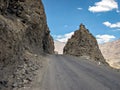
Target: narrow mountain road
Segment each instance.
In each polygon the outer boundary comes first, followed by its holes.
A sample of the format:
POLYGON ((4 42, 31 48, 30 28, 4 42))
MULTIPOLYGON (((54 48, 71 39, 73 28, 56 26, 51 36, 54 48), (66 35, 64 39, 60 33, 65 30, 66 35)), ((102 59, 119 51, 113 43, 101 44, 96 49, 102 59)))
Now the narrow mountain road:
POLYGON ((111 70, 111 69, 101 65, 102 66, 96 65, 96 64, 86 60, 81 59, 81 60, 74 57, 69 56, 57 55, 52 55, 47 58, 49 58, 49 62, 48 69, 47 69, 45 74, 42 80, 41 85, 41 89, 39 90, 120 90, 120 73, 113 70, 111 70))

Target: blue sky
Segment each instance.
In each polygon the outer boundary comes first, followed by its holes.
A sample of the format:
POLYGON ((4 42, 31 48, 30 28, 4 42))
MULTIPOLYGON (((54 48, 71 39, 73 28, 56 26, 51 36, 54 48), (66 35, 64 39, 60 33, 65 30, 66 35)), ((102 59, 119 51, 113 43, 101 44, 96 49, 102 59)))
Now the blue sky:
POLYGON ((75 30, 79 29, 79 26, 82 22, 86 27, 97 39, 99 43, 103 43, 118 39, 120 38, 120 0, 42 0, 44 5, 47 18, 47 22, 52 35, 55 40, 60 40, 58 41, 66 42, 68 38, 72 35, 75 30))

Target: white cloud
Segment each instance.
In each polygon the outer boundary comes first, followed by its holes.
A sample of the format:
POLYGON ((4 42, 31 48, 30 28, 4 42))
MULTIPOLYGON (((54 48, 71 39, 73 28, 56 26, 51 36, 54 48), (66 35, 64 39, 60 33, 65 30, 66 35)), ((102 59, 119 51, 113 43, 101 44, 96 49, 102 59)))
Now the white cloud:
POLYGON ((104 24, 104 25, 108 27, 112 26, 111 25, 111 23, 107 21, 102 23, 104 24))
POLYGON ((78 10, 82 10, 84 8, 77 8, 78 10))
POLYGON ((109 42, 115 39, 116 37, 114 35, 110 35, 106 34, 104 35, 96 35, 96 38, 99 44, 109 42))
POLYGON ((94 6, 89 6, 89 9, 88 10, 92 12, 103 12, 112 11, 110 10, 116 9, 117 13, 119 11, 118 8, 118 3, 114 0, 101 0, 100 2, 96 2, 94 6))
POLYGON ((110 28, 120 28, 120 22, 115 23, 113 24, 108 21, 102 23, 104 24, 104 25, 110 28))
POLYGON ((72 33, 68 33, 63 35, 54 35, 54 38, 59 41, 62 42, 67 42, 68 39, 72 37, 71 36, 75 33, 74 32, 70 32, 72 33))

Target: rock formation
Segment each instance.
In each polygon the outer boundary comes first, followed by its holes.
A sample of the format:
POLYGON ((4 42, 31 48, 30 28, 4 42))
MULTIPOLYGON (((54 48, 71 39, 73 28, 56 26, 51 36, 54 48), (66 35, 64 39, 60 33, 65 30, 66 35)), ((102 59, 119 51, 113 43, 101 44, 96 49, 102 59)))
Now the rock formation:
POLYGON ((90 59, 97 61, 99 61, 103 63, 105 63, 104 57, 103 57, 99 48, 96 40, 94 36, 87 30, 83 24, 81 24, 79 30, 75 31, 74 34, 71 38, 71 40, 70 38, 65 46, 63 51, 65 55, 66 54, 76 56, 83 56, 90 59))
MULTIPOLYGON (((26 58, 24 57, 26 52, 30 53, 39 54, 47 53, 51 54, 54 53, 54 45, 52 37, 50 36, 50 32, 48 26, 47 27, 46 16, 44 10, 43 4, 42 4, 41 0, 0 0, 0 90, 1 90, 1 88, 1 87, 5 87, 12 86, 14 87, 13 83, 14 83, 16 79, 15 76, 17 75, 13 75, 14 71, 16 71, 19 65, 24 65, 26 58)), ((6 90, 7 89, 2 89, 2 90, 6 90)), ((16 87, 18 86, 20 85, 16 85, 16 87)), ((9 88, 8 90, 10 90, 9 88)))

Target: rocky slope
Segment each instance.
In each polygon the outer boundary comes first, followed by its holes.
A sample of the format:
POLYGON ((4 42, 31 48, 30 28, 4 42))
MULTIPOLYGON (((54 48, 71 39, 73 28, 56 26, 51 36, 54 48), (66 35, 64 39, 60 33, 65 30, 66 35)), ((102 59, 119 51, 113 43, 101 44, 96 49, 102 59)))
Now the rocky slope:
POLYGON ((81 56, 85 57, 89 59, 94 59, 92 60, 98 61, 104 63, 105 63, 105 60, 102 54, 101 53, 100 49, 99 48, 96 40, 94 36, 87 30, 83 24, 81 24, 79 30, 75 31, 74 35, 70 38, 72 39, 69 39, 65 47, 64 48, 64 54, 67 54, 77 56, 81 56))
MULTIPOLYGON (((24 86, 26 82, 31 81, 31 79, 29 78, 31 74, 28 73, 30 68, 29 67, 30 65, 28 64, 31 64, 31 68, 35 66, 39 68, 39 64, 38 66, 35 61, 31 60, 33 59, 29 57, 29 54, 35 56, 35 57, 44 53, 48 53, 50 54, 54 53, 54 45, 52 37, 50 36, 50 32, 48 26, 47 27, 46 16, 44 10, 43 4, 42 4, 41 0, 0 0, 0 90, 12 90, 12 88, 22 87, 24 86), (23 74, 22 72, 23 70, 23 74)), ((31 70, 31 73, 35 71, 33 70, 31 70)))
POLYGON ((106 60, 111 66, 115 68, 120 69, 120 39, 112 42, 110 42, 103 44, 99 45, 101 51, 106 60))

